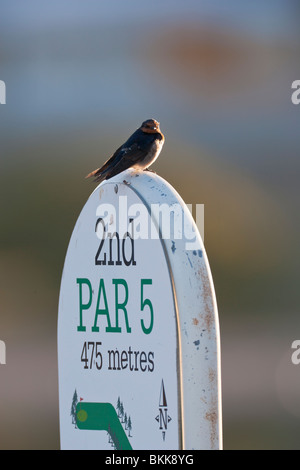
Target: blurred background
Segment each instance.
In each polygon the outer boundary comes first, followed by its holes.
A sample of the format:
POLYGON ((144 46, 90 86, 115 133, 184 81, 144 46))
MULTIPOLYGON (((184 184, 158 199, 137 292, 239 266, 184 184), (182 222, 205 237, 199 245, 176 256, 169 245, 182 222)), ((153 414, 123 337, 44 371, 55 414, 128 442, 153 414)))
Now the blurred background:
POLYGON ((56 334, 59 288, 65 254, 76 219, 94 187, 84 176, 102 163, 147 118, 157 118, 166 137, 164 149, 153 169, 170 183, 189 204, 205 204, 205 244, 215 283, 221 325, 224 449, 298 449, 300 425, 300 368, 291 363, 291 342, 300 338, 299 275, 300 236, 299 203, 300 139, 299 134, 300 108, 291 103, 291 83, 300 77, 300 8, 297 0, 207 0, 163 1, 53 0, 2 0, 0 7, 0 79, 6 82, 6 105, 0 105, 0 338, 7 345, 7 365, 0 365, 0 449, 58 449, 59 439, 56 334))

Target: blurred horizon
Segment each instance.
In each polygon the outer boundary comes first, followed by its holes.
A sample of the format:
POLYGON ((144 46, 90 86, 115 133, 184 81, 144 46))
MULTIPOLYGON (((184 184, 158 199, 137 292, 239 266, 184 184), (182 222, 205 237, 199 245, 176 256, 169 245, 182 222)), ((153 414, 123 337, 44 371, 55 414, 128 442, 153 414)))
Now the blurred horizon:
POLYGON ((88 172, 101 165, 145 119, 153 117, 159 120, 167 141, 153 169, 173 186, 187 204, 205 204, 205 244, 215 284, 221 327, 224 439, 224 449, 299 449, 296 430, 299 426, 300 384, 297 369, 290 361, 290 345, 297 336, 299 301, 299 173, 300 167, 299 108, 291 103, 291 84, 300 74, 298 60, 300 50, 299 5, 295 0, 244 1, 231 0, 225 4, 219 1, 152 2, 150 6, 134 0, 127 2, 90 1, 88 5, 78 0, 72 2, 31 0, 23 3, 3 0, 0 7, 0 79, 6 82, 6 105, 0 105, 1 230, 0 237, 0 337, 7 345, 7 365, 0 369, 0 400, 1 404, 0 448, 59 448, 56 340, 57 308, 61 273, 69 240, 77 218, 94 186, 83 178, 88 172))

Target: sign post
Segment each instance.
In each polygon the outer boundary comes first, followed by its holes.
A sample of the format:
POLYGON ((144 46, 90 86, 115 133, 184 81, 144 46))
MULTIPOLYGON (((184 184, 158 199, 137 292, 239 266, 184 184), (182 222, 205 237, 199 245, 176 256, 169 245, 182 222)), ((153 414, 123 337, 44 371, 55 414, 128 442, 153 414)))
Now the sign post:
POLYGON ((70 449, 147 450, 154 449, 220 449, 222 445, 220 361, 220 346, 218 316, 213 284, 203 243, 188 209, 176 191, 163 179, 153 173, 128 170, 101 184, 92 192, 78 219, 68 247, 61 283, 58 323, 58 352, 61 449, 70 449))

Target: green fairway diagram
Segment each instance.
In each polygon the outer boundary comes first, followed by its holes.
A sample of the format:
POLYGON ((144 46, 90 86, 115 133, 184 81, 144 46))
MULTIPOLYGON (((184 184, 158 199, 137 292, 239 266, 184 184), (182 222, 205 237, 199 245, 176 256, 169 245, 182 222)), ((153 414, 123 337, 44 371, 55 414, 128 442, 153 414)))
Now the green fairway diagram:
POLYGON ((79 430, 87 430, 106 431, 109 435, 112 442, 117 450, 132 450, 130 443, 117 414, 116 410, 111 403, 104 403, 86 402, 80 401, 76 407, 76 423, 79 430))

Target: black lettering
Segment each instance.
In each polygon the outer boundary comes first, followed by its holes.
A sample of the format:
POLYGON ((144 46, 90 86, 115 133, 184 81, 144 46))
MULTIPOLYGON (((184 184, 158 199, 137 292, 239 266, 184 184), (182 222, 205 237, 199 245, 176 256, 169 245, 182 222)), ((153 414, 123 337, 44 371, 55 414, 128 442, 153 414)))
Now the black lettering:
POLYGON ((105 252, 102 260, 99 260, 99 257, 102 250, 105 239, 105 235, 106 229, 104 222, 102 218, 99 218, 96 223, 95 230, 97 233, 98 231, 98 227, 99 223, 101 223, 103 227, 103 232, 101 241, 95 257, 95 264, 98 265, 106 265, 106 254, 105 252))
POLYGON ((139 351, 134 351, 135 359, 135 369, 133 370, 137 371, 139 370, 137 366, 137 360, 139 353, 139 351))
POLYGON ((109 234, 109 258, 108 265, 114 265, 114 264, 118 265, 122 265, 122 263, 120 259, 120 241, 119 234, 116 232, 112 234, 109 234), (116 245, 117 251, 117 259, 116 263, 114 263, 113 258, 113 245, 116 245))
POLYGON ((147 366, 144 367, 143 365, 147 363, 147 358, 145 352, 142 351, 140 354, 140 368, 142 372, 145 372, 147 370, 147 366))
POLYGON ((148 360, 149 364, 148 365, 148 370, 149 372, 153 372, 154 370, 154 352, 149 352, 148 356, 148 360))
POLYGON ((130 264, 135 265, 136 265, 136 262, 134 258, 134 241, 129 232, 126 232, 122 242, 122 254, 123 260, 126 266, 130 266, 130 264), (127 243, 131 248, 131 256, 128 260, 126 257, 125 250, 125 244, 128 239, 131 241, 127 243))
POLYGON ((122 369, 126 369, 128 365, 128 358, 127 353, 126 351, 122 351, 121 356, 121 365, 122 369))
POLYGON ((109 362, 108 370, 121 370, 120 363, 120 355, 117 349, 116 351, 111 350, 109 352, 108 350, 109 362))
POLYGON ((131 362, 131 357, 133 353, 133 350, 132 352, 130 345, 129 348, 128 352, 129 356, 129 368, 132 372, 134 368, 134 367, 131 362))

